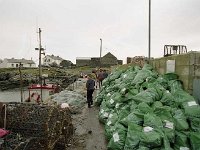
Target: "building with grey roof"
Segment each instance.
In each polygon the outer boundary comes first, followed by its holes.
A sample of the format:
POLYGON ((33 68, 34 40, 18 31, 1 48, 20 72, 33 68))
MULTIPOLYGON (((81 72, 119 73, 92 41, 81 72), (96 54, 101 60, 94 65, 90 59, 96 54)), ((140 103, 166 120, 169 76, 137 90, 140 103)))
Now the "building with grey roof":
POLYGON ((76 60, 76 66, 79 67, 85 66, 96 67, 100 67, 98 66, 104 67, 108 67, 116 65, 122 65, 123 63, 123 61, 122 60, 118 60, 114 55, 109 52, 100 59, 100 57, 77 57, 76 60))
POLYGON ((21 62, 21 66, 23 67, 30 68, 34 68, 36 67, 36 63, 32 60, 28 60, 23 58, 21 59, 17 59, 13 58, 9 59, 5 58, 0 64, 0 68, 18 68, 21 62))
POLYGON ((46 66, 50 66, 55 63, 55 64, 60 65, 60 64, 64 59, 58 56, 50 55, 46 55, 43 59, 43 65, 46 66))

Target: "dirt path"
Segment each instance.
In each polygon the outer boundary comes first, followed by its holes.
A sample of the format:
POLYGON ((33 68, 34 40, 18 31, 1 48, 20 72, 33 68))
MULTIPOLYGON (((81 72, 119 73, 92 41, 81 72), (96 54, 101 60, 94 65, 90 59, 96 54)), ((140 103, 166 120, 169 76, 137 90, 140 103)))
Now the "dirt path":
POLYGON ((87 125, 87 130, 89 130, 89 134, 91 130, 91 133, 88 137, 86 141, 86 149, 89 150, 96 150, 94 149, 101 150, 106 150, 106 145, 104 133, 104 130, 98 120, 98 113, 99 111, 95 108, 90 108, 92 109, 87 109, 86 112, 87 113, 89 118, 86 120, 85 121, 85 125, 87 125))
MULTIPOLYGON (((106 147, 107 143, 106 143, 103 125, 99 123, 98 117, 99 109, 99 108, 94 106, 91 108, 87 108, 87 104, 85 104, 84 109, 83 107, 82 113, 72 115, 74 128, 75 128, 75 132, 71 146, 70 144, 67 150, 104 150, 108 149, 106 147)), ((95 91, 94 96, 95 96, 97 91, 95 91)))
POLYGON ((99 123, 98 117, 98 113, 99 111, 97 107, 87 108, 86 105, 81 114, 73 115, 73 124, 75 128, 75 134, 73 140, 72 145, 69 146, 69 150, 106 150, 106 142, 104 134, 104 130, 102 124, 99 123))

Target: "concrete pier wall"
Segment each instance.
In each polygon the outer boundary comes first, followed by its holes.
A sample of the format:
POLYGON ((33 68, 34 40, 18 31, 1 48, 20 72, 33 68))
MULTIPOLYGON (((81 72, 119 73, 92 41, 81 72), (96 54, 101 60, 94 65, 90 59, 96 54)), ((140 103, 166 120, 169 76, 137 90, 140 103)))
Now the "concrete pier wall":
POLYGON ((154 68, 157 71, 161 74, 167 73, 171 66, 172 71, 173 69, 173 64, 172 65, 168 65, 171 59, 173 63, 174 62, 174 72, 179 75, 179 79, 183 81, 183 83, 184 89, 194 96, 200 102, 200 93, 200 52, 189 52, 189 53, 177 55, 174 55, 166 57, 158 58, 151 61, 150 63, 154 68))

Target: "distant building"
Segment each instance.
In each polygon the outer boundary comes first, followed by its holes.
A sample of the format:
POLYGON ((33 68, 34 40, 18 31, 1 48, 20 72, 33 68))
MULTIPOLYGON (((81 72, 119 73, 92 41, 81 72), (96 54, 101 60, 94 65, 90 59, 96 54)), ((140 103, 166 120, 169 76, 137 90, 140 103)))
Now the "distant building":
POLYGON ((43 64, 41 65, 46 66, 54 66, 63 67, 67 67, 71 68, 73 65, 73 63, 71 61, 67 60, 64 59, 58 56, 50 55, 46 55, 43 59, 43 64))
POLYGON ((22 67, 31 68, 35 68, 36 66, 35 62, 32 60, 27 60, 23 58, 24 59, 13 59, 15 58, 9 59, 5 58, 0 64, 0 68, 18 68, 21 62, 22 67))
POLYGON ((59 66, 60 64, 64 59, 60 58, 62 57, 51 55, 46 55, 43 59, 43 66, 52 66, 50 65, 55 64, 59 66))
POLYGON ((85 66, 90 66, 91 62, 91 58, 89 57, 77 57, 76 60, 76 66, 80 67, 85 66))
POLYGON ((101 66, 102 67, 109 67, 115 65, 122 65, 123 63, 123 61, 122 60, 118 60, 114 55, 109 52, 107 54, 102 57, 101 57, 101 61, 100 58, 100 57, 77 57, 76 60, 76 66, 79 67, 84 66, 97 67, 101 66))

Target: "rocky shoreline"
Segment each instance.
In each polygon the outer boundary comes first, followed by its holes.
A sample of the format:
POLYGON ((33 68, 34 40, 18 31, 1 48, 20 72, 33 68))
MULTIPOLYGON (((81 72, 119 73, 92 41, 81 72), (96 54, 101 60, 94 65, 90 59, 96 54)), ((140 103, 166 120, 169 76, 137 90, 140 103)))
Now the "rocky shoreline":
MULTIPOLYGON (((47 82, 54 83, 61 85, 62 88, 65 88, 72 83, 77 80, 78 76, 77 74, 73 73, 67 73, 63 70, 58 70, 54 69, 53 72, 51 69, 50 75, 46 78, 45 79, 47 82)), ((16 71, 18 70, 11 71, 13 70, 8 70, 10 71, 2 72, 0 70, 0 91, 13 89, 21 87, 20 86, 20 77, 19 72, 16 71)), ((25 87, 29 86, 31 84, 38 83, 38 77, 36 73, 30 73, 26 70, 23 70, 24 72, 26 71, 26 73, 22 73, 22 86, 25 87)), ((35 71, 37 71, 36 69, 35 71)))

